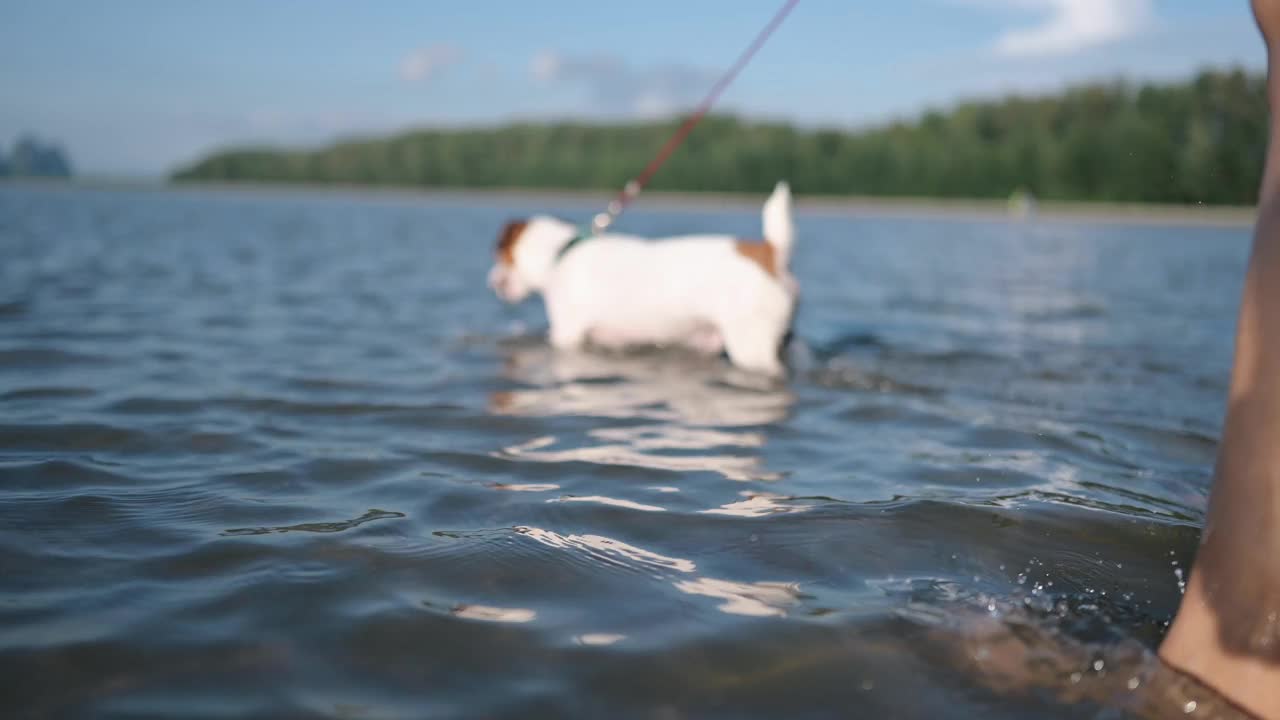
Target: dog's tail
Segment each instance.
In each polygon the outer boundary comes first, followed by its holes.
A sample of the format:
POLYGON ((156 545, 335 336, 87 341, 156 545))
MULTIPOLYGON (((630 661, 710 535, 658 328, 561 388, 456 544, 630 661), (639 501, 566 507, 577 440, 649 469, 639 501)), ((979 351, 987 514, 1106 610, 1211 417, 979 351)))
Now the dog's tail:
POLYGON ((789 268, 789 259, 794 239, 794 225, 792 217, 790 186, 784 181, 780 181, 762 208, 764 239, 772 246, 775 256, 775 266, 781 269, 789 268))

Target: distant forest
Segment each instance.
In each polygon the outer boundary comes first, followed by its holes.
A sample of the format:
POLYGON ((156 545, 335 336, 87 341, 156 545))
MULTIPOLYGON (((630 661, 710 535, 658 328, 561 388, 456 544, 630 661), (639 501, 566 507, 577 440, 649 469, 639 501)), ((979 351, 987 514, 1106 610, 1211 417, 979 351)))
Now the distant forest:
MULTIPOLYGON (((1253 204, 1264 160, 1268 114, 1264 75, 1237 70, 1202 72, 1189 82, 1133 84, 1124 81, 1075 87, 1054 95, 962 103, 946 111, 927 111, 916 119, 864 130, 804 129, 781 123, 755 122, 728 116, 708 116, 655 178, 651 188, 671 191, 764 192, 779 178, 787 178, 800 194, 1003 198, 1018 190, 1054 200, 1240 204, 1253 204)), ((314 151, 243 149, 217 153, 175 173, 175 180, 251 181, 388 185, 430 187, 617 188, 646 164, 680 121, 625 124, 531 123, 485 129, 419 130, 383 139, 352 140, 314 151)))
POLYGON ((10 177, 27 178, 33 177, 48 178, 69 178, 72 174, 71 164, 62 150, 54 144, 47 144, 36 138, 29 136, 25 136, 16 141, 9 153, 5 153, 3 147, 0 147, 0 178, 10 177))

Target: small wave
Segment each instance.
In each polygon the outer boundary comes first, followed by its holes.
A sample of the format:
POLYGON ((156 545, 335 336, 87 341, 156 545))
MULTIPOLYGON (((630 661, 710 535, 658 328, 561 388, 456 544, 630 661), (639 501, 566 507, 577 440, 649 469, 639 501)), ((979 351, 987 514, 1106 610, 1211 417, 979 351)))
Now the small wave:
POLYGON ((19 319, 28 313, 31 308, 31 303, 23 300, 10 301, 0 302, 0 320, 12 320, 19 319))
POLYGON ((33 491, 49 497, 60 490, 73 489, 83 492, 110 487, 136 487, 136 479, 125 474, 113 471, 86 459, 60 458, 45 460, 12 460, 0 463, 5 476, 5 488, 10 491, 33 491))
POLYGON ((100 423, 78 423, 36 424, 0 424, 0 448, 21 448, 27 452, 66 452, 70 453, 109 452, 115 453, 145 450, 149 448, 151 439, 146 432, 132 428, 100 423))
POLYGON ((807 380, 817 386, 831 389, 926 396, 936 396, 942 394, 941 389, 899 381, 883 373, 842 364, 830 364, 808 371, 807 380))
POLYGON ((148 415, 184 415, 197 413, 202 411, 208 406, 203 400, 193 399, 150 397, 129 397, 114 401, 106 405, 103 410, 110 413, 148 415))
POLYGON ((103 355, 91 354, 46 347, 23 347, 0 350, 0 371, 11 369, 44 369, 91 365, 101 365, 110 363, 112 359, 103 355))
POLYGON ((261 535, 294 532, 325 533, 336 533, 356 528, 366 523, 378 520, 403 518, 407 515, 400 512, 372 509, 357 518, 342 521, 302 523, 284 526, 228 529, 219 534, 226 536, 261 535))
POLYGON ((762 469, 760 457, 719 453, 690 453, 678 454, 658 451, 670 447, 632 442, 611 442, 553 450, 549 448, 557 443, 556 437, 541 437, 521 444, 509 446, 493 454, 494 457, 554 465, 573 462, 640 468, 665 472, 713 472, 735 481, 744 482, 777 480, 779 475, 762 469))
POLYGON ((536 611, 523 608, 505 608, 481 605, 469 605, 465 604, 456 606, 450 611, 452 615, 459 618, 489 622, 512 623, 528 623, 537 617, 536 611))
POLYGON ((685 573, 693 573, 697 567, 694 562, 685 559, 669 557, 628 544, 615 539, 597 535, 562 535, 553 531, 534 527, 521 526, 514 528, 515 532, 547 546, 559 549, 580 551, 591 557, 607 564, 626 566, 633 564, 644 565, 685 573))
POLYGON ((1092 302, 1079 302, 1056 307, 1024 311, 1022 315, 1023 319, 1033 322, 1050 322, 1068 320, 1080 320, 1102 318, 1107 317, 1107 309, 1104 304, 1092 302))
POLYGON ((802 595, 797 585, 792 583, 770 582, 745 583, 711 578, 702 578, 695 580, 675 582, 675 589, 687 594, 703 596, 724 600, 717 608, 726 614, 756 617, 785 616, 789 607, 801 599, 802 595))
POLYGON ((759 493, 743 492, 744 500, 724 504, 719 507, 698 511, 703 514, 723 515, 747 518, 757 518, 781 514, 791 514, 804 512, 809 509, 806 505, 795 502, 796 498, 768 493, 759 493))
POLYGON ((65 387, 53 386, 41 387, 37 386, 17 389, 0 394, 0 401, 15 402, 34 400, 55 400, 91 397, 98 393, 95 389, 87 387, 65 387))
POLYGON ((247 397, 245 398, 223 398, 210 401, 211 405, 242 412, 261 413, 273 415, 307 417, 308 416, 324 416, 351 417, 355 416, 429 412, 432 408, 399 403, 302 401, 267 397, 247 397))
POLYGON ((597 495, 589 496, 579 496, 567 495, 559 498, 551 499, 545 502, 571 503, 575 502, 592 503, 646 512, 665 512, 666 508, 623 499, 597 495))

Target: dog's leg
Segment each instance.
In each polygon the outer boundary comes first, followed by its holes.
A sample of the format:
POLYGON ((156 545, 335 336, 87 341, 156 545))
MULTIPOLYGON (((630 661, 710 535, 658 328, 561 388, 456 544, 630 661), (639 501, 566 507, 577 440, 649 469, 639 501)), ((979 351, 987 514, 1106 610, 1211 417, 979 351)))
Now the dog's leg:
POLYGON ((695 330, 685 343, 697 353, 709 356, 717 356, 724 351, 725 347, 724 339, 718 329, 711 325, 706 325, 695 330))
POLYGON ((587 336, 586 328, 577 323, 571 323, 563 320, 558 322, 553 320, 550 328, 549 339, 552 346, 557 349, 563 350, 579 348, 584 344, 587 336))
POLYGON ((782 377, 786 373, 779 357, 779 347, 782 333, 776 327, 769 323, 736 322, 723 329, 726 350, 732 363, 742 369, 777 377, 782 377))
POLYGON ((561 296, 546 296, 546 307, 549 324, 549 341, 554 348, 562 350, 579 348, 586 344, 590 322, 588 318, 589 314, 564 302, 561 296))

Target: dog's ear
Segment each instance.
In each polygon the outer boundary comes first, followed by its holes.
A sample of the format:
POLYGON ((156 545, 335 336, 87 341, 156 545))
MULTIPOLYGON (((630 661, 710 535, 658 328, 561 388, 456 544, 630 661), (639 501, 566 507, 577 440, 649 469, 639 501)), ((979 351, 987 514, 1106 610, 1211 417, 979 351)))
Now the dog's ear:
POLYGON ((525 220, 512 220, 505 225, 499 235, 496 251, 499 262, 506 265, 514 265, 514 251, 516 243, 528 224, 525 220))

